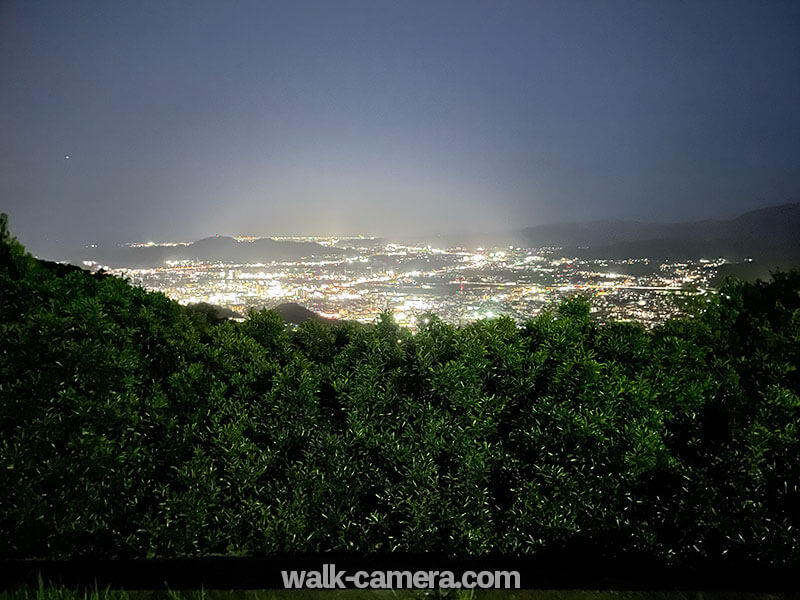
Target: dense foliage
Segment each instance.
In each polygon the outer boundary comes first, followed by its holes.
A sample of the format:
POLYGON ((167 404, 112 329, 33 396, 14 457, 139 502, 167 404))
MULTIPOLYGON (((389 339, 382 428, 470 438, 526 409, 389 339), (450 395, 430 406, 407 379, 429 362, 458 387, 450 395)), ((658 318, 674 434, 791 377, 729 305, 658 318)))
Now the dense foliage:
POLYGON ((385 315, 373 326, 308 322, 291 331, 274 312, 257 312, 244 322, 213 322, 201 311, 189 311, 160 294, 146 292, 119 279, 74 271, 59 274, 26 254, 0 221, 0 553, 5 557, 233 555, 333 550, 527 554, 580 547, 605 553, 640 552, 671 564, 726 557, 755 558, 773 564, 797 560, 800 546, 800 273, 791 271, 752 285, 730 280, 690 318, 672 321, 649 332, 631 323, 596 325, 584 300, 573 299, 519 327, 506 317, 455 328, 432 316, 423 330, 413 336, 385 315))

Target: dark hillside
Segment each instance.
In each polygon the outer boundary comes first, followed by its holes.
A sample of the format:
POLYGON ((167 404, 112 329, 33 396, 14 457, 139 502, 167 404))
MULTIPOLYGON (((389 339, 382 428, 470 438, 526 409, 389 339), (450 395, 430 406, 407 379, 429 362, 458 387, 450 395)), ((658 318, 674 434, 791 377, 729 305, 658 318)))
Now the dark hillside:
POLYGON ((286 323, 295 324, 300 324, 306 321, 311 320, 322 322, 329 320, 322 317, 316 313, 296 303, 283 303, 272 308, 273 311, 279 314, 286 323))
POLYGON ((737 262, 749 256, 769 265, 786 267, 800 265, 800 202, 751 211, 729 220, 711 220, 670 224, 617 221, 552 225, 529 228, 518 233, 516 242, 534 246, 558 246, 583 257, 621 259, 632 257, 679 260, 721 256, 737 262))

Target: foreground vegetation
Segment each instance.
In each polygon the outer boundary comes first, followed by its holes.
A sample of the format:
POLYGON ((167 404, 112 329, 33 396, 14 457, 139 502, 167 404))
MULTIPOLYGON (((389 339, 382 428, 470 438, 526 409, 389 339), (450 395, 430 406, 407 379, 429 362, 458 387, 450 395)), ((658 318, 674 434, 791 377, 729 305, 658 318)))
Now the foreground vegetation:
POLYGON ((277 314, 262 310, 242 323, 213 323, 203 314, 115 278, 50 267, 25 254, 0 219, 0 532, 1 557, 261 555, 288 552, 425 552, 522 555, 582 548, 609 557, 633 552, 677 565, 729 559, 776 565, 800 562, 800 272, 777 274, 769 283, 728 282, 692 316, 648 331, 629 323, 598 325, 591 320, 587 303, 575 298, 519 327, 504 317, 455 329, 434 317, 416 336, 399 327, 385 314, 375 326, 307 322, 290 332, 277 314))
POLYGON ((570 590, 566 591, 540 591, 518 590, 501 591, 463 590, 456 591, 374 590, 332 590, 318 591, 314 590, 200 591, 158 591, 132 592, 106 589, 78 590, 63 587, 43 585, 39 587, 25 587, 0 592, 0 600, 696 600, 778 600, 794 596, 786 594, 746 593, 658 592, 648 592, 630 591, 626 592, 570 590))

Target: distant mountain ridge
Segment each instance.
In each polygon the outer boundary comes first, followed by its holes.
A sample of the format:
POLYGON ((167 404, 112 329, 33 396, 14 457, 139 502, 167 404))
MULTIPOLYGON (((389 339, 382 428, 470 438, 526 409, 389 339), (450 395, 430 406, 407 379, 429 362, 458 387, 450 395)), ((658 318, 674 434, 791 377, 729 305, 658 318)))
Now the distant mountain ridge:
POLYGON ((784 266, 800 263, 800 202, 750 211, 730 220, 709 220, 668 224, 626 221, 616 221, 546 225, 523 229, 514 234, 513 243, 532 247, 559 246, 579 256, 617 259, 631 257, 646 257, 654 259, 681 259, 722 256, 732 260, 740 260, 747 257, 784 266))
MULTIPOLYGON (((473 247, 510 244, 527 247, 558 246, 572 256, 615 259, 630 258, 670 259, 677 260, 721 256, 736 262, 749 256, 764 264, 783 268, 800 265, 800 202, 749 211, 735 218, 675 223, 657 223, 619 220, 544 225, 526 228, 505 234, 469 234, 436 236, 427 242, 441 245, 473 247)), ((191 260, 201 262, 248 263, 263 263, 356 254, 354 250, 325 246, 312 242, 299 242, 262 238, 251 241, 241 241, 225 236, 216 236, 201 239, 185 246, 149 246, 137 247, 105 246, 80 249, 67 259, 75 265, 90 260, 104 266, 117 267, 150 268, 164 265, 166 261, 191 260)))
POLYGON ((238 241, 234 238, 226 236, 214 236, 201 239, 185 246, 144 246, 140 247, 116 246, 85 248, 71 257, 70 262, 79 262, 89 260, 112 267, 123 267, 144 268, 162 266, 167 261, 175 261, 188 260, 200 262, 252 263, 265 263, 275 261, 295 261, 303 258, 350 255, 350 251, 339 248, 325 246, 312 242, 299 242, 262 238, 251 241, 238 241))

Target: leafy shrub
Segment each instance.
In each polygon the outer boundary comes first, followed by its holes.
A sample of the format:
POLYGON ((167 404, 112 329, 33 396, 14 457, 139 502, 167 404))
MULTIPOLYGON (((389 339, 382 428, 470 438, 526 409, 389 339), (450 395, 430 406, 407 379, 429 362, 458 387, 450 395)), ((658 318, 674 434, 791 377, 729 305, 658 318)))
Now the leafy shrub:
POLYGON ((584 299, 571 300, 519 327, 505 317, 455 328, 434 317, 413 337, 384 314, 375 326, 306 322, 291 332, 276 313, 258 311, 243 323, 219 321, 113 278, 76 271, 55 273, 25 254, 1 220, 0 275, 0 534, 2 557, 257 555, 305 551, 491 553, 518 555, 589 548, 601 554, 643 553, 666 563, 688 564, 732 558, 775 564, 797 563, 800 544, 800 272, 778 273, 767 283, 727 282, 693 317, 671 321, 650 332, 632 324, 594 324, 584 299))

